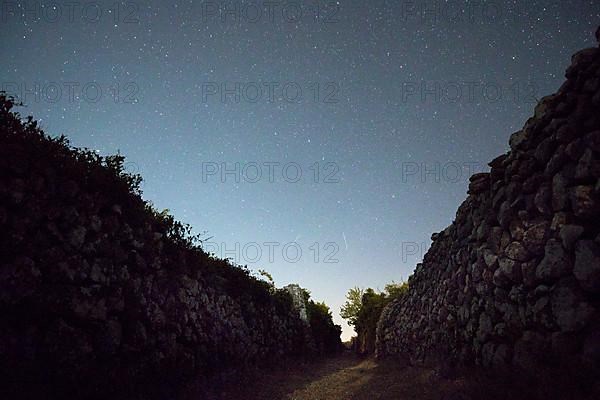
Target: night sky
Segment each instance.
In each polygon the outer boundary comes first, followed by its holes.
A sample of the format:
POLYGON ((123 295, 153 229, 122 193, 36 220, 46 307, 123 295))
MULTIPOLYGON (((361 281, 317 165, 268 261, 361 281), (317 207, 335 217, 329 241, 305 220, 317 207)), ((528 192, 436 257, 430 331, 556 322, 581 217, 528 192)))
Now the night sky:
MULTIPOLYGON (((205 234, 207 250, 241 264, 271 272, 278 286, 297 282, 331 307, 336 321, 347 290, 355 285, 382 289, 386 283, 406 279, 429 245, 431 234, 448 227, 465 196, 470 174, 487 169, 487 162, 508 149, 508 135, 520 129, 531 114, 536 100, 557 90, 574 51, 596 45, 593 33, 600 22, 600 1, 562 1, 318 1, 294 2, 108 1, 0 1, 0 6, 0 88, 19 97, 27 105, 19 112, 34 115, 49 134, 66 134, 74 146, 92 148, 104 155, 120 152, 128 157, 127 170, 144 175, 144 197, 205 234)), ((344 324, 343 338, 349 338, 352 330, 344 324)))

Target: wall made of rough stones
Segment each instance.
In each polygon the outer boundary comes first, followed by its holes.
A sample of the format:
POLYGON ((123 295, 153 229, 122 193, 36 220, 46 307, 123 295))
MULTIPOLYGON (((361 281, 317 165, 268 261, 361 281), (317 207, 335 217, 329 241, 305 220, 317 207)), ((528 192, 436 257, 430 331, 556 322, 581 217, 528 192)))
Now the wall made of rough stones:
POLYGON ((199 251, 193 251, 170 240, 163 226, 144 211, 144 204, 102 171, 76 159, 62 148, 25 129, 12 114, 3 109, 0 114, 0 369, 1 381, 0 398, 113 398, 155 395, 159 398, 173 398, 175 386, 191 378, 204 377, 209 380, 225 371, 271 362, 284 357, 310 353, 306 323, 299 318, 299 311, 264 289, 258 289, 241 270, 199 251), (149 392, 141 395, 140 387, 149 392))
POLYGON ((535 112, 522 129, 510 137, 510 152, 490 161, 491 172, 471 176, 468 197, 458 209, 454 222, 442 232, 433 234, 431 247, 410 278, 408 295, 390 304, 382 313, 378 326, 377 355, 407 357, 414 362, 435 362, 453 360, 459 363, 531 371, 546 367, 573 365, 588 372, 597 367, 600 361, 600 48, 589 48, 576 53, 566 73, 567 80, 554 95, 543 98, 535 108, 535 112))

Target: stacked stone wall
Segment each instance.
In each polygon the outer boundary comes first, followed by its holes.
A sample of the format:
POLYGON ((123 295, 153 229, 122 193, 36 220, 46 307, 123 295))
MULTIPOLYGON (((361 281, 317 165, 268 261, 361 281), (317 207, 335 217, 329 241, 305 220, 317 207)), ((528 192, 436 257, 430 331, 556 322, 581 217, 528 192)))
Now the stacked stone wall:
POLYGON ((448 361, 533 372, 540 369, 571 365, 580 372, 594 371, 600 360, 600 48, 589 48, 576 53, 566 73, 566 81, 556 94, 543 98, 535 108, 535 112, 522 129, 510 136, 510 151, 490 162, 491 171, 471 176, 468 197, 458 209, 454 222, 442 232, 433 235, 431 247, 410 278, 408 295, 390 304, 383 312, 378 325, 377 352, 379 356, 392 355, 407 357, 414 362, 430 362, 448 361))

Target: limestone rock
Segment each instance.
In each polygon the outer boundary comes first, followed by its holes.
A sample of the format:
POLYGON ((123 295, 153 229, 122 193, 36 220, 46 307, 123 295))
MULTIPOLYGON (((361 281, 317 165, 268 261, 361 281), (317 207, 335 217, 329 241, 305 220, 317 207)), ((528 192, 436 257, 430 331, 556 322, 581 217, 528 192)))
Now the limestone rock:
POLYGON ((586 289, 587 291, 596 292, 600 290, 600 245, 590 240, 579 240, 575 246, 575 263, 573 273, 578 280, 582 288, 586 289))
POLYGON ((545 246, 544 257, 536 269, 536 276, 538 280, 546 281, 556 279, 569 273, 572 268, 571 262, 564 250, 560 242, 555 239, 550 239, 545 246))
POLYGON ((560 237, 562 241, 563 247, 566 249, 572 249, 574 244, 584 231, 584 227, 577 225, 563 225, 560 229, 560 237))
POLYGON ((523 239, 523 244, 530 253, 538 255, 543 253, 543 249, 549 234, 550 224, 546 221, 535 224, 536 225, 531 226, 524 234, 523 239))
POLYGON ((506 256, 513 260, 520 261, 527 261, 529 257, 529 253, 522 243, 516 241, 509 244, 505 250, 506 256))
POLYGON ((512 150, 516 150, 520 148, 524 144, 527 139, 527 133, 525 130, 521 130, 514 133, 510 136, 509 144, 512 150))
POLYGON ((583 299, 583 296, 576 284, 569 280, 560 283, 553 291, 551 303, 552 305, 552 311, 557 324, 563 332, 571 332, 581 330, 589 322, 595 311, 593 307, 583 299))
POLYGON ((594 188, 590 186, 576 186, 570 190, 570 198, 572 205, 574 214, 579 217, 588 218, 597 216, 599 212, 599 207, 597 195, 594 194, 594 188))

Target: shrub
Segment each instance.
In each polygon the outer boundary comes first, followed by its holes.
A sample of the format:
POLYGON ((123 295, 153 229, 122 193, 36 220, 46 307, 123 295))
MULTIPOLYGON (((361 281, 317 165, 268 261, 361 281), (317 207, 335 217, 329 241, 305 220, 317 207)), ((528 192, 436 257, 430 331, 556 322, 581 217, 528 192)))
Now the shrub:
POLYGON ((346 297, 348 299, 341 309, 341 316, 348 321, 349 325, 353 326, 357 336, 354 347, 360 353, 374 353, 376 336, 376 329, 379 318, 385 306, 395 299, 405 295, 408 290, 408 282, 398 284, 394 282, 386 285, 384 291, 379 293, 371 288, 364 290, 357 287, 350 289, 346 297))

